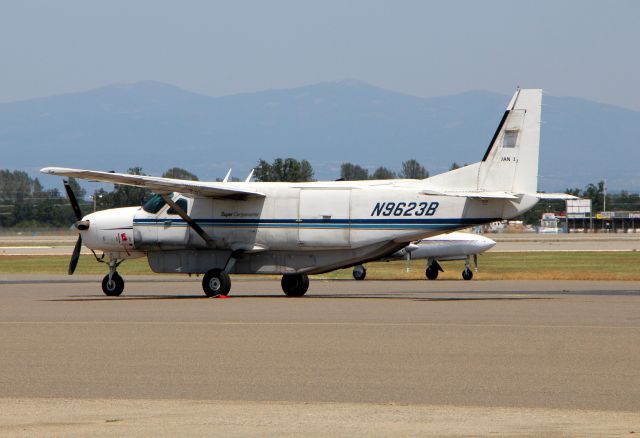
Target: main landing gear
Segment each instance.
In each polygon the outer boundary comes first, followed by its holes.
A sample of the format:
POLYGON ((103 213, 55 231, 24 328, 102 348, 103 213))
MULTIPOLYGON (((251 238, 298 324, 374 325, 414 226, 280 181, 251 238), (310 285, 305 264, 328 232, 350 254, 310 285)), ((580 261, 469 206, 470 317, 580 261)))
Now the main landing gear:
POLYGON ((286 275, 283 275, 281 282, 282 289, 287 296, 292 297, 300 297, 304 295, 307 291, 309 287, 309 277, 305 274, 290 274, 286 275))
MULTIPOLYGON (((224 268, 224 269, 215 268, 208 271, 204 276, 202 281, 202 285, 204 292, 207 297, 227 296, 231 288, 231 281, 229 273, 233 268, 238 258, 242 255, 243 251, 239 250, 232 252, 224 268)), ((309 287, 309 277, 305 274, 287 274, 282 277, 281 285, 284 292, 287 296, 298 297, 303 296, 307 291, 309 287)))
POLYGON ((109 265, 109 273, 103 278, 102 283, 102 289, 105 295, 110 296, 120 296, 124 289, 124 279, 117 273, 117 268, 123 260, 119 261, 114 259, 106 263, 109 265))
POLYGON ((437 260, 433 259, 428 259, 427 266, 425 273, 426 276, 428 280, 433 280, 437 279, 439 272, 443 272, 443 270, 437 260))
POLYGON ((235 250, 230 255, 223 269, 214 268, 206 272, 202 281, 202 285, 205 295, 208 297, 226 296, 229 294, 231 287, 231 281, 229 273, 235 265, 239 257, 241 257, 244 251, 242 250, 235 250))
MULTIPOLYGON (((229 294, 231 286, 231 280, 229 275, 220 269, 210 269, 204 276, 202 282, 202 286, 206 296, 210 297, 225 296, 229 294)), ((281 285, 283 290, 286 295, 292 297, 300 297, 306 294, 309 287, 309 277, 305 274, 288 274, 282 276, 281 285)))
MULTIPOLYGON (((445 272, 437 261, 438 260, 429 259, 425 273, 426 277, 430 280, 433 280, 437 279, 439 272, 445 272)), ((462 278, 465 280, 471 280, 473 277, 473 272, 471 266, 470 256, 466 256, 465 261, 465 267, 462 273, 462 278)), ((474 255, 474 260, 476 267, 476 273, 477 271, 477 255, 474 255)))
POLYGON ((209 297, 214 297, 222 295, 226 296, 229 294, 231 286, 231 280, 229 274, 220 269, 211 269, 203 276, 202 285, 205 295, 209 297))

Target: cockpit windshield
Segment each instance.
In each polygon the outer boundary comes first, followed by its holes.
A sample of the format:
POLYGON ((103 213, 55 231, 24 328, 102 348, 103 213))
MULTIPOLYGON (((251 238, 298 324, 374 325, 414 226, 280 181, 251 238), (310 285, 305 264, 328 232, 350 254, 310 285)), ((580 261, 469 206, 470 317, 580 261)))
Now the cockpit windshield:
MULTIPOLYGON (((156 194, 145 203, 143 207, 143 211, 153 214, 157 213, 167 204, 161 196, 156 194)), ((172 193, 168 195, 170 197, 174 194, 172 193)))

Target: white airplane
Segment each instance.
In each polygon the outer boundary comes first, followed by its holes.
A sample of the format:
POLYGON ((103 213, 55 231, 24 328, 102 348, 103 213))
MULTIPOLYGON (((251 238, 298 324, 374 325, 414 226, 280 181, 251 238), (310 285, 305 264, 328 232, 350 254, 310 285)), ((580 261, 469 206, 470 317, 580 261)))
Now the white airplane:
POLYGON ((481 161, 458 169, 422 180, 346 181, 296 183, 260 182, 204 182, 76 169, 51 167, 41 169, 43 173, 118 184, 146 187, 157 194, 143 206, 110 209, 83 216, 67 183, 66 188, 77 218, 75 226, 80 234, 69 266, 69 275, 75 270, 82 244, 94 251, 103 251, 102 257, 96 259, 107 264, 109 272, 101 282, 104 293, 111 296, 121 295, 125 282, 117 272, 118 265, 127 259, 146 256, 152 271, 160 273, 204 274, 202 286, 206 296, 227 295, 231 287, 230 274, 282 274, 281 287, 287 296, 303 296, 309 287, 308 274, 318 274, 365 263, 394 253, 414 241, 442 233, 517 216, 532 208, 544 194, 537 194, 537 181, 541 104, 541 89, 516 90, 481 161))
MULTIPOLYGON (((470 281, 473 277, 471 266, 472 257, 477 271, 478 263, 477 256, 495 246, 496 242, 489 238, 474 233, 452 232, 431 237, 411 243, 395 253, 380 259, 380 261, 388 261, 406 259, 407 263, 407 272, 409 272, 411 260, 420 259, 427 259, 425 274, 428 279, 435 280, 440 272, 444 272, 439 262, 444 261, 465 260, 465 267, 462 273, 462 278, 470 281)), ((357 280, 364 280, 366 276, 366 269, 363 264, 354 267, 352 275, 357 280)))

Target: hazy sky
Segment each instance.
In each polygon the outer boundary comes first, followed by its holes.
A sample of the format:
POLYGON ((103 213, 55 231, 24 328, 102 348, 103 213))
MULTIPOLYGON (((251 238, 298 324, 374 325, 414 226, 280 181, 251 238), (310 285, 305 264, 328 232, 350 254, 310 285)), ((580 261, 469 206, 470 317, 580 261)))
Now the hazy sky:
POLYGON ((640 110, 640 88, 638 84, 640 61, 640 1, 350 1, 142 1, 3 1, 0 6, 0 102, 78 91, 114 83, 153 79, 209 95, 220 95, 351 78, 360 79, 375 85, 419 96, 443 95, 474 89, 484 89, 510 94, 516 86, 541 87, 551 94, 577 96, 640 110))

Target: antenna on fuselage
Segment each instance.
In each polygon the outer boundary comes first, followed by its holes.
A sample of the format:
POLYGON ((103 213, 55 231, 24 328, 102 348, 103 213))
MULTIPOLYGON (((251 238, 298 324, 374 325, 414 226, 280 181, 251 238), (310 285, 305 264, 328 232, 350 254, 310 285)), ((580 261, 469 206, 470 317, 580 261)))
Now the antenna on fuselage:
POLYGON ((245 180, 245 182, 250 182, 253 176, 254 172, 255 169, 251 169, 251 170, 249 174, 245 180))
POLYGON ((230 168, 227 173, 222 182, 224 183, 228 182, 230 176, 232 171, 232 168, 230 168))

